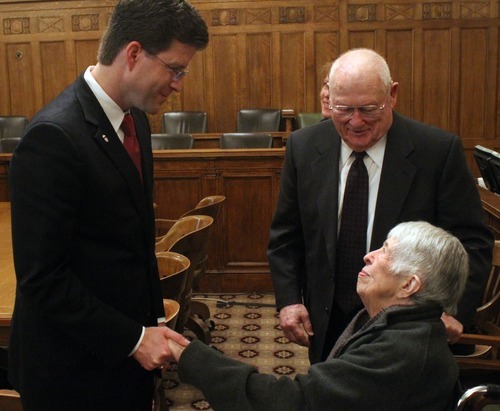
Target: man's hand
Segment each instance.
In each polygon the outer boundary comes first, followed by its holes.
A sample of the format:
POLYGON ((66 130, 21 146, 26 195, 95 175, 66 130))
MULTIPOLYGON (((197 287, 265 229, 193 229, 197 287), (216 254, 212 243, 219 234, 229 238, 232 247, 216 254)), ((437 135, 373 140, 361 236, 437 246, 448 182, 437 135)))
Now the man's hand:
POLYGON ((289 340, 302 346, 309 347, 309 337, 313 335, 312 327, 307 309, 303 304, 296 304, 283 307, 279 312, 280 325, 285 335, 289 340))
POLYGON ((450 344, 455 344, 463 332, 463 325, 457 320, 453 317, 444 313, 443 312, 441 319, 445 326, 448 340, 450 344))
POLYGON ((170 339, 184 348, 189 342, 183 336, 168 328, 163 326, 157 327, 149 327, 145 329, 145 333, 140 345, 133 356, 146 370, 151 370, 162 367, 174 358, 168 342, 169 338, 170 339))

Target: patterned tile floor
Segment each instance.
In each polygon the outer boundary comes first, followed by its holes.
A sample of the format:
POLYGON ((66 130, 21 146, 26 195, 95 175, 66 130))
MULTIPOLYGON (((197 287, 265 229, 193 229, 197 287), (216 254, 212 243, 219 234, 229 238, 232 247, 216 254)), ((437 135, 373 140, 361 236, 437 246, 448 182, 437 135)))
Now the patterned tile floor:
MULTIPOLYGON (((215 324, 215 328, 212 332, 212 345, 227 355, 258 367, 261 372, 274 374, 278 377, 284 375, 292 378, 298 373, 305 373, 309 367, 309 363, 306 349, 290 342, 283 336, 274 305, 274 294, 224 295, 199 295, 195 297, 206 297, 205 303, 210 307, 211 317, 215 324), (228 304, 217 304, 217 300, 225 300, 228 304), (270 306, 259 306, 261 304, 270 306), (230 304, 235 302, 239 304, 230 304)), ((171 364, 163 379, 163 383, 170 410, 212 410, 209 403, 205 400, 201 392, 188 385, 180 383, 177 377, 175 364, 171 364)))

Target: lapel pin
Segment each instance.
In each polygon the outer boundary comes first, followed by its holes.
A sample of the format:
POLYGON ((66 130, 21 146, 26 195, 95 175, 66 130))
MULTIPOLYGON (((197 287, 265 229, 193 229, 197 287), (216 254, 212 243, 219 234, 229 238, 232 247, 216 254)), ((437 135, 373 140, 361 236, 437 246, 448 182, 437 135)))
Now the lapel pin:
POLYGON ((109 142, 109 140, 107 136, 103 134, 102 136, 103 140, 107 143, 109 142))

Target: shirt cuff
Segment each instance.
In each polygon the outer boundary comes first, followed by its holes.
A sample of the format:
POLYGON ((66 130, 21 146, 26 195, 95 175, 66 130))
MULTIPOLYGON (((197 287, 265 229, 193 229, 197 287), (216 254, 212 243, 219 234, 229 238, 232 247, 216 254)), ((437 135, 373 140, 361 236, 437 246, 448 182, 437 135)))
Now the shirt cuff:
POLYGON ((133 355, 138 349, 143 339, 145 332, 145 328, 143 325, 141 335, 137 343, 134 347, 133 349, 128 356, 129 357, 133 355))

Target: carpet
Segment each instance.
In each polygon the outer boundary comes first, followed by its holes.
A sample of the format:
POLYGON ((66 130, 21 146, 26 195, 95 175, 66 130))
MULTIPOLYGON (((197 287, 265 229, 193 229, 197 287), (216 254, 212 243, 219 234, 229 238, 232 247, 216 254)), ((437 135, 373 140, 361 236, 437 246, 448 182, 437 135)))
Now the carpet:
MULTIPOLYGON (((197 294, 194 298, 204 298, 204 302, 209 306, 214 328, 211 333, 212 337, 211 345, 226 355, 257 367, 260 372, 273 374, 278 377, 283 375, 292 378, 298 373, 305 373, 309 367, 309 363, 307 349, 292 343, 284 337, 279 325, 279 321, 275 307, 274 294, 227 295, 209 295, 197 294)), ((193 387, 179 381, 176 371, 177 367, 175 363, 170 365, 163 377, 163 386, 170 410, 213 410, 201 392, 193 387)))

